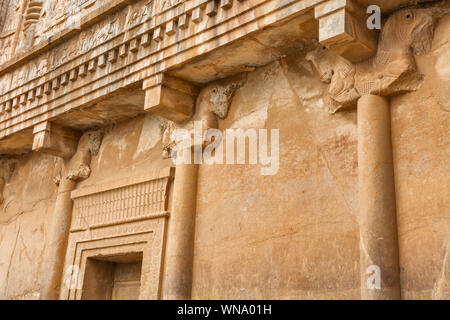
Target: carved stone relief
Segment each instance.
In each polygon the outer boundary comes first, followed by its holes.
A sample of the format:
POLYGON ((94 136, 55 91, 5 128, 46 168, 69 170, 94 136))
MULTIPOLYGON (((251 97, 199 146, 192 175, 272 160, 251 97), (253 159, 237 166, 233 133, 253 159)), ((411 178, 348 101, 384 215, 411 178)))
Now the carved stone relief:
POLYGON ((147 0, 143 1, 140 1, 133 5, 130 5, 130 8, 127 19, 126 27, 129 28, 133 27, 139 24, 148 20, 153 14, 154 3, 153 0, 147 0))
POLYGON ((24 24, 24 30, 26 30, 39 22, 39 20, 41 17, 41 13, 43 5, 43 1, 39 1, 35 0, 36 1, 30 1, 28 4, 25 15, 24 24))
POLYGON ((74 191, 72 195, 74 202, 73 215, 65 266, 66 276, 61 295, 61 299, 81 299, 84 288, 83 280, 88 258, 104 257, 134 253, 139 253, 143 255, 140 299, 158 299, 160 292, 160 278, 165 224, 167 215, 168 195, 169 185, 173 176, 173 169, 167 168, 157 172, 151 172, 145 175, 129 178, 74 191), (80 272, 69 273, 75 270, 80 272))
POLYGON ((186 1, 187 0, 159 0, 158 4, 158 8, 160 12, 161 12, 168 9, 173 7, 186 1))
POLYGON ((21 10, 20 2, 9 0, 4 0, 0 5, 0 45, 0 64, 4 63, 11 57, 13 44, 16 27, 20 21, 21 10))
POLYGON ((46 0, 42 8, 42 16, 36 27, 37 32, 41 35, 42 40, 48 38, 57 32, 69 27, 77 26, 81 17, 81 15, 89 12, 101 6, 101 1, 91 0, 67 0, 63 1, 51 0, 46 0))
POLYGON ((165 120, 160 123, 161 134, 162 148, 163 149, 162 156, 164 159, 171 158, 172 150, 175 148, 176 144, 172 136, 173 133, 176 128, 176 126, 174 122, 169 120, 165 120))
POLYGON ((0 3, 0 33, 2 32, 5 22, 7 13, 8 13, 9 4, 10 0, 5 0, 0 3))
POLYGON ((236 90, 244 86, 246 82, 246 73, 232 78, 210 84, 200 91, 196 101, 195 110, 193 116, 188 120, 180 124, 167 120, 167 122, 161 126, 162 132, 163 157, 167 158, 176 156, 175 152, 176 146, 175 138, 173 133, 176 128, 188 130, 193 138, 194 130, 194 121, 200 121, 202 125, 202 135, 210 128, 217 128, 218 119, 224 119, 227 117, 229 108, 231 104, 233 96, 236 90))
POLYGON ((97 155, 102 141, 103 135, 103 131, 88 131, 82 135, 80 139, 78 144, 77 151, 71 160, 69 167, 69 171, 67 175, 67 179, 75 181, 88 178, 91 172, 90 166, 91 160, 93 156, 97 155))
POLYGON ((334 113, 343 108, 354 106, 361 95, 372 94, 387 96, 400 92, 418 90, 423 80, 423 75, 417 73, 414 55, 424 55, 430 50, 433 37, 434 22, 433 11, 429 9, 404 9, 390 16, 383 27, 379 41, 377 55, 373 58, 355 65, 338 56, 326 47, 320 46, 314 51, 309 53, 306 58, 313 63, 318 71, 323 82, 330 83, 329 92, 333 102, 329 112, 334 113))
POLYGON ((21 6, 21 2, 19 1, 7 0, 8 1, 3 1, 2 7, 4 11, 3 14, 2 20, 3 28, 0 29, 0 34, 4 35, 16 31, 17 25, 20 19, 21 11, 20 13, 21 6))

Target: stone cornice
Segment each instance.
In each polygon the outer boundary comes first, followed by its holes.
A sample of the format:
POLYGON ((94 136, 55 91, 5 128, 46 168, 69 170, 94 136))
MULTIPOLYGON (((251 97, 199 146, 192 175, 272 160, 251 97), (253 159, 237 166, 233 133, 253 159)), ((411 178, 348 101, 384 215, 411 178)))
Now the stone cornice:
POLYGON ((122 8, 127 5, 138 0, 112 0, 102 7, 81 17, 79 25, 66 28, 54 34, 44 41, 28 49, 16 53, 13 58, 0 65, 0 76, 27 62, 34 57, 46 51, 50 50, 57 45, 79 33, 82 29, 86 28, 102 19, 107 15, 122 8))
MULTIPOLYGON (((53 118, 69 110, 94 101, 110 92, 142 80, 149 80, 168 69, 233 41, 267 26, 310 10, 324 0, 292 0, 281 3, 274 0, 235 0, 231 6, 218 6, 216 15, 206 14, 207 0, 196 0, 181 3, 159 14, 147 16, 140 15, 146 9, 141 5, 144 1, 138 2, 118 11, 114 20, 118 25, 115 30, 122 30, 110 36, 103 42, 93 45, 82 38, 84 32, 94 32, 102 27, 102 20, 84 29, 77 37, 73 37, 53 47, 48 57, 54 64, 48 71, 24 81, 18 81, 20 68, 9 73, 15 86, 3 91, 0 97, 0 103, 3 113, 0 117, 0 138, 22 130, 53 118), (68 57, 63 49, 74 45, 78 49, 81 44, 88 46, 86 50, 68 57), (137 17, 137 23, 131 23, 123 15, 137 17), (58 64, 58 53, 63 62, 58 64), (188 24, 184 28, 183 20, 188 24)), ((25 65, 31 71, 39 65, 39 56, 25 65)), ((2 81, 6 80, 7 75, 3 75, 2 81)))
MULTIPOLYGON (((348 0, 290 0, 281 2, 277 0, 177 0, 170 2, 139 0, 111 0, 107 6, 90 12, 81 18, 79 27, 66 30, 2 66, 0 73, 0 139, 27 129, 32 132, 34 127, 55 119, 72 110, 94 104, 117 90, 131 86, 140 85, 147 94, 157 93, 161 85, 162 74, 186 64, 218 48, 223 47, 248 35, 298 16, 307 17, 304 21, 314 18, 310 14, 314 11, 320 27, 320 41, 337 54, 350 55, 348 59, 357 62, 348 48, 361 48, 365 59, 375 53, 376 47, 373 43, 374 32, 357 27, 362 25, 363 10, 348 0), (327 18, 342 24, 339 32, 327 35, 322 26, 328 25, 327 18), (162 3, 170 4, 161 8, 155 8, 162 3)), ((354 64, 343 63, 330 68, 327 72, 337 71, 332 83, 339 83, 336 77, 342 76, 351 82, 350 74, 354 71, 353 82, 357 74, 354 64)), ((336 92, 334 101, 341 105, 352 104, 357 96, 351 85, 344 81, 349 93, 336 92)))

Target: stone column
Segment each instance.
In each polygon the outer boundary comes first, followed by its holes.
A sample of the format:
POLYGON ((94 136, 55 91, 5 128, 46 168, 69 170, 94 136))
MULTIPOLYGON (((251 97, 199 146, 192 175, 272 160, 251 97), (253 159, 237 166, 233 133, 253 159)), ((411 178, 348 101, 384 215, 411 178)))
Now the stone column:
MULTIPOLYGON (((176 300, 191 299, 193 257, 195 228, 196 206, 197 196, 198 164, 187 164, 181 161, 176 165, 175 178, 173 192, 173 203, 168 225, 166 257, 165 258, 165 273, 164 282, 163 299, 176 300)), ((183 159, 184 154, 177 155, 183 159)))
POLYGON ((76 188, 76 182, 68 179, 63 179, 58 188, 58 193, 52 218, 50 233, 50 238, 47 251, 45 258, 46 259, 45 268, 43 271, 43 281, 41 285, 40 299, 47 300, 55 300, 59 299, 59 295, 61 283, 61 277, 63 273, 64 262, 68 237, 71 221, 73 202, 71 198, 71 192, 76 188))
POLYGON ((359 98, 357 111, 358 123, 358 149, 359 183, 360 238, 361 299, 377 300, 384 299, 401 299, 400 284, 399 259, 397 233, 395 193, 389 103, 384 97, 373 95, 366 95, 359 98))
POLYGON ((361 276, 361 299, 401 299, 398 244, 397 240, 396 209, 389 104, 384 97, 417 90, 421 87, 424 77, 417 69, 415 55, 427 54, 432 47, 434 24, 437 15, 432 8, 408 8, 397 11, 386 19, 377 42, 374 31, 367 28, 356 18, 367 17, 365 10, 351 1, 328 0, 315 6, 315 16, 319 21, 319 41, 322 45, 307 54, 306 59, 311 61, 319 73, 322 81, 330 84, 328 91, 329 97, 330 112, 334 113, 357 106, 358 120, 359 201, 360 212, 361 276))
MULTIPOLYGON (((172 211, 169 217, 167 239, 162 296, 163 299, 174 299, 178 300, 191 298, 195 229, 198 173, 199 167, 195 160, 199 156, 198 152, 203 150, 208 144, 203 138, 208 129, 217 128, 218 120, 226 118, 235 91, 243 86, 246 81, 246 76, 239 75, 209 85, 202 89, 197 98, 195 111, 189 122, 179 125, 183 129, 188 131, 191 138, 193 132, 194 140, 182 146, 178 145, 177 163, 174 182, 172 211), (198 142, 196 137, 201 138, 198 142)), ((169 132, 174 129, 174 126, 164 126, 168 131, 163 134, 163 148, 165 154, 170 154, 169 150, 176 144, 171 142, 167 137, 172 136, 169 132)), ((163 110, 171 107, 167 105, 163 110)), ((159 107, 152 110, 161 110, 159 107)), ((149 95, 149 101, 153 100, 149 95)))
POLYGON ((60 292, 63 274, 64 263, 72 216, 73 202, 71 198, 71 193, 76 187, 77 181, 88 178, 91 172, 90 165, 92 156, 97 155, 104 134, 100 131, 88 131, 82 135, 78 143, 76 152, 69 162, 68 168, 60 182, 58 189, 58 193, 52 218, 50 233, 50 239, 46 250, 42 281, 40 291, 40 300, 58 300, 60 292))

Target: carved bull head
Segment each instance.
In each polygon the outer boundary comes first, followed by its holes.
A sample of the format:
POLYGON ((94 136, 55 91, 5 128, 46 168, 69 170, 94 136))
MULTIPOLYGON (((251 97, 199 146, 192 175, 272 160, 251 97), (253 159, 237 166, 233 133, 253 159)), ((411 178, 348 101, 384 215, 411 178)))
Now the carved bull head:
POLYGON ((104 133, 101 129, 96 131, 88 131, 83 134, 80 139, 78 144, 77 151, 70 161, 69 170, 68 169, 67 179, 75 181, 88 178, 91 172, 90 165, 92 157, 98 154, 102 141, 104 133))
POLYGON ((310 52, 305 56, 306 60, 311 62, 319 73, 320 78, 322 82, 329 84, 334 74, 334 68, 336 64, 336 58, 337 58, 336 54, 328 49, 327 47, 319 45, 316 49, 310 52))
POLYGON ((383 50, 389 50, 394 51, 398 50, 407 51, 411 49, 415 55, 425 55, 431 48, 434 30, 434 26, 433 11, 430 9, 405 9, 397 12, 390 16, 383 28, 379 43, 383 50))
POLYGON ((229 108, 235 91, 243 86, 246 81, 246 74, 240 74, 240 75, 232 77, 212 83, 201 90, 196 106, 196 116, 193 118, 203 118, 207 114, 212 114, 219 119, 223 119, 227 117, 229 108))
POLYGON ((102 141, 104 133, 103 131, 99 130, 95 131, 89 131, 86 133, 87 145, 92 156, 96 156, 98 154, 102 141))
POLYGON ((209 87, 205 90, 206 94, 209 96, 208 99, 212 107, 212 111, 219 119, 223 119, 227 117, 229 108, 231 103, 234 92, 239 88, 243 86, 243 82, 231 82, 225 85, 219 84, 214 84, 209 87))

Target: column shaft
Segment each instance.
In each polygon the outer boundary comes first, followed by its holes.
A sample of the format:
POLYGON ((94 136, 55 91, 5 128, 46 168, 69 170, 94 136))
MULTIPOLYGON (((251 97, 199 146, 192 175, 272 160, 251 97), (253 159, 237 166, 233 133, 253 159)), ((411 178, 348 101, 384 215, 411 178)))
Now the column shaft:
POLYGON ((172 300, 191 299, 193 259, 195 228, 196 206, 197 194, 198 164, 189 164, 181 163, 176 166, 173 194, 173 203, 168 225, 166 254, 165 259, 165 273, 164 277, 162 298, 172 300))
POLYGON ((359 182, 360 237, 361 298, 370 300, 387 299, 400 299, 399 253, 398 248, 395 193, 389 103, 385 98, 373 95, 365 95, 358 102, 358 148, 359 182), (377 285, 377 275, 381 277, 377 285))
POLYGON ((47 247, 43 273, 43 280, 41 286, 40 299, 45 300, 58 300, 61 286, 61 280, 63 273, 64 264, 68 238, 71 223, 73 203, 71 197, 71 193, 75 188, 77 182, 67 179, 62 179, 59 187, 50 229, 50 240, 47 247))

